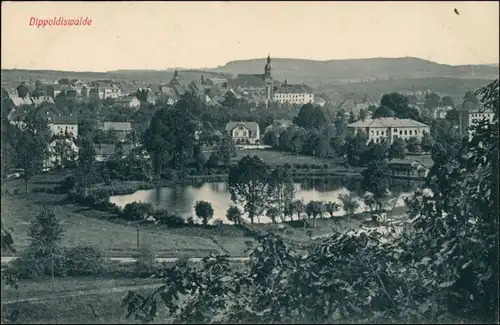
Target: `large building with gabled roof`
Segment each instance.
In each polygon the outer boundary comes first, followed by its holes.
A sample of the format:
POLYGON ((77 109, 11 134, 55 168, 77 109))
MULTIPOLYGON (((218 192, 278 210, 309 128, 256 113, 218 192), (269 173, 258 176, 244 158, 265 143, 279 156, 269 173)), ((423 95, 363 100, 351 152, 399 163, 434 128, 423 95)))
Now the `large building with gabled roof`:
POLYGON ((394 140, 399 139, 408 140, 409 138, 414 137, 420 141, 425 133, 430 133, 430 127, 427 125, 411 119, 401 119, 394 117, 386 117, 382 118, 361 120, 347 125, 347 129, 352 135, 356 135, 359 132, 363 132, 367 135, 369 143, 372 139, 375 143, 380 143, 384 142, 392 144, 394 140))

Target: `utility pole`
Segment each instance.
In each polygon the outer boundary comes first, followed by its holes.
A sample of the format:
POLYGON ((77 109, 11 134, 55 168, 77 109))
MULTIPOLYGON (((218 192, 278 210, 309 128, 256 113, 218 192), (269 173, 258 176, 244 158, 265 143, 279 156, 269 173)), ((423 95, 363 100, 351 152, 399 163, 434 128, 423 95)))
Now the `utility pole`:
POLYGON ((51 256, 51 288, 53 293, 54 291, 54 277, 55 279, 54 272, 55 274, 54 269, 54 254, 52 251, 51 256))
POLYGON ((140 243, 139 238, 140 240, 139 233, 140 229, 139 228, 139 224, 137 224, 136 227, 136 236, 137 234, 136 238, 137 248, 137 253, 139 253, 140 245, 140 243))

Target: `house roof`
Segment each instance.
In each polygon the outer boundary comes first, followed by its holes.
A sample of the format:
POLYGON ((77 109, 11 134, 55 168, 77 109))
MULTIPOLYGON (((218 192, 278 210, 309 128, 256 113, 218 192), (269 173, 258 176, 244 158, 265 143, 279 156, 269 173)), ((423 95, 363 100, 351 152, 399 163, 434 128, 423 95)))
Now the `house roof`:
POLYGON ((128 131, 132 130, 131 123, 129 122, 104 122, 103 126, 103 130, 107 131, 113 129, 117 131, 128 131))
POLYGON ((266 86, 264 76, 261 74, 238 74, 236 79, 235 82, 238 86, 245 88, 246 87, 264 87, 266 86))
POLYGON ((281 86, 276 89, 275 93, 278 94, 301 94, 312 93, 312 91, 309 91, 304 85, 294 84, 286 84, 281 86))
MULTIPOLYGON (((97 155, 107 156, 111 156, 115 154, 116 152, 116 144, 106 144, 102 143, 104 144, 94 144, 94 147, 97 155)), ((122 144, 122 148, 125 155, 129 153, 131 149, 131 145, 129 144, 122 144)))
POLYGON ((121 83, 119 86, 124 94, 131 94, 136 92, 138 88, 137 85, 128 83, 121 83))
POLYGON ((258 123, 254 122, 230 122, 226 125, 225 130, 225 131, 229 132, 233 130, 235 127, 239 126, 243 126, 249 130, 252 134, 256 134, 259 130, 259 126, 258 123))
POLYGON ((36 98, 33 97, 31 98, 33 102, 34 105, 35 103, 35 106, 38 106, 42 104, 43 103, 48 103, 53 104, 55 103, 52 97, 48 96, 44 96, 36 98))
POLYGON ((77 116, 71 115, 65 115, 61 116, 57 115, 54 115, 48 118, 51 124, 78 124, 78 120, 77 116))
POLYGON ((222 84, 227 83, 228 80, 224 78, 208 78, 206 79, 209 84, 216 85, 224 85, 222 84))
POLYGON ((14 106, 18 107, 24 105, 25 103, 25 99, 18 97, 12 97, 11 99, 14 106))
POLYGON ((424 127, 429 126, 423 123, 410 119, 400 119, 393 117, 384 117, 386 118, 369 119, 361 120, 350 124, 346 127, 362 128, 377 127, 424 127))

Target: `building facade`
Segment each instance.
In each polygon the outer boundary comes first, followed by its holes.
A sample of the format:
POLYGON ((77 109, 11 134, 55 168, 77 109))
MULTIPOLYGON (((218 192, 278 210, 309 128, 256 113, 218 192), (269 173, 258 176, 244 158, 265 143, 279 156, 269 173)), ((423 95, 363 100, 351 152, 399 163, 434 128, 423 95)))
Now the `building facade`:
POLYGON ((285 80, 285 83, 274 91, 273 98, 274 101, 280 103, 285 103, 301 105, 314 102, 314 93, 310 91, 303 85, 298 85, 288 84, 287 80, 285 80))
POLYGON ((236 144, 258 144, 260 141, 260 131, 258 123, 254 122, 230 122, 226 125, 225 130, 231 137, 236 144))
POLYGON ((394 140, 399 139, 408 140, 409 138, 414 137, 421 140, 425 133, 430 133, 430 127, 427 125, 411 119, 400 119, 393 117, 387 117, 389 118, 367 119, 363 121, 358 121, 347 126, 347 130, 353 135, 356 135, 360 131, 366 134, 369 142, 373 140, 376 143, 386 142, 392 144, 394 140))
POLYGON ((68 115, 70 116, 54 116, 49 118, 49 128, 51 132, 52 136, 66 136, 72 138, 78 138, 78 120, 76 116, 68 115))

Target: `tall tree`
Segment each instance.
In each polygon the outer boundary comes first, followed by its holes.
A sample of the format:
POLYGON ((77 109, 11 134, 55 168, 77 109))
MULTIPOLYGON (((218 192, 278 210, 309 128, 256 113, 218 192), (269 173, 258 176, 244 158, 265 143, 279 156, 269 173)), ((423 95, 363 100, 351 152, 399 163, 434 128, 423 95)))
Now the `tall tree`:
POLYGON ((376 119, 377 118, 387 117, 391 117, 395 116, 395 112, 386 106, 381 106, 372 114, 372 118, 376 119))
POLYGON ((290 205, 294 198, 295 193, 294 184, 291 176, 288 171, 281 167, 277 167, 270 173, 268 190, 269 192, 269 202, 277 204, 278 216, 283 219, 284 217, 284 211, 286 207, 290 205))
POLYGON ((352 166, 360 166, 364 164, 364 159, 365 153, 367 149, 367 135, 363 132, 359 132, 349 141, 347 149, 347 155, 348 163, 352 166))
POLYGON ((430 133, 425 133, 422 138, 421 141, 420 145, 423 152, 428 153, 432 150, 432 148, 434 145, 434 140, 431 135, 430 133))
POLYGON ((359 203, 357 198, 351 193, 347 194, 340 194, 339 197, 340 202, 341 200, 342 207, 350 221, 350 219, 354 214, 355 210, 359 207, 359 203))
POLYGON ((214 213, 214 210, 211 203, 206 201, 197 201, 195 205, 195 210, 197 217, 199 217, 202 221, 203 225, 207 225, 209 220, 213 217, 214 213))
POLYGON ((389 155, 390 159, 403 159, 405 158, 406 148, 406 143, 403 139, 399 138, 398 138, 393 141, 393 142, 390 147, 389 151, 389 155))
POLYGON ((372 193, 376 202, 379 207, 381 207, 385 198, 389 195, 389 190, 390 174, 387 162, 379 160, 368 163, 367 167, 362 173, 362 188, 366 191, 372 193))
POLYGON ((441 101, 441 97, 435 93, 430 93, 425 96, 425 100, 424 107, 428 109, 434 109, 440 106, 441 101))
MULTIPOLYGON (((313 201, 308 202, 305 208, 305 210, 308 216, 313 218, 313 227, 316 228, 316 218, 322 214, 323 212, 324 207, 322 202, 313 200, 313 201)), ((304 228, 306 224, 304 219, 304 228)))
POLYGON ((232 166, 229 171, 228 183, 231 199, 234 203, 242 205, 245 211, 247 212, 251 222, 254 223, 254 218, 260 216, 264 211, 267 204, 269 168, 259 156, 245 156, 239 161, 237 165, 232 166))
POLYGON ((326 119, 322 111, 319 107, 309 103, 302 106, 298 114, 294 119, 293 122, 300 127, 307 129, 318 129, 326 123, 326 119))
POLYGON ((419 152, 420 148, 420 141, 415 137, 411 137, 407 140, 406 145, 406 147, 409 153, 415 153, 419 152))

